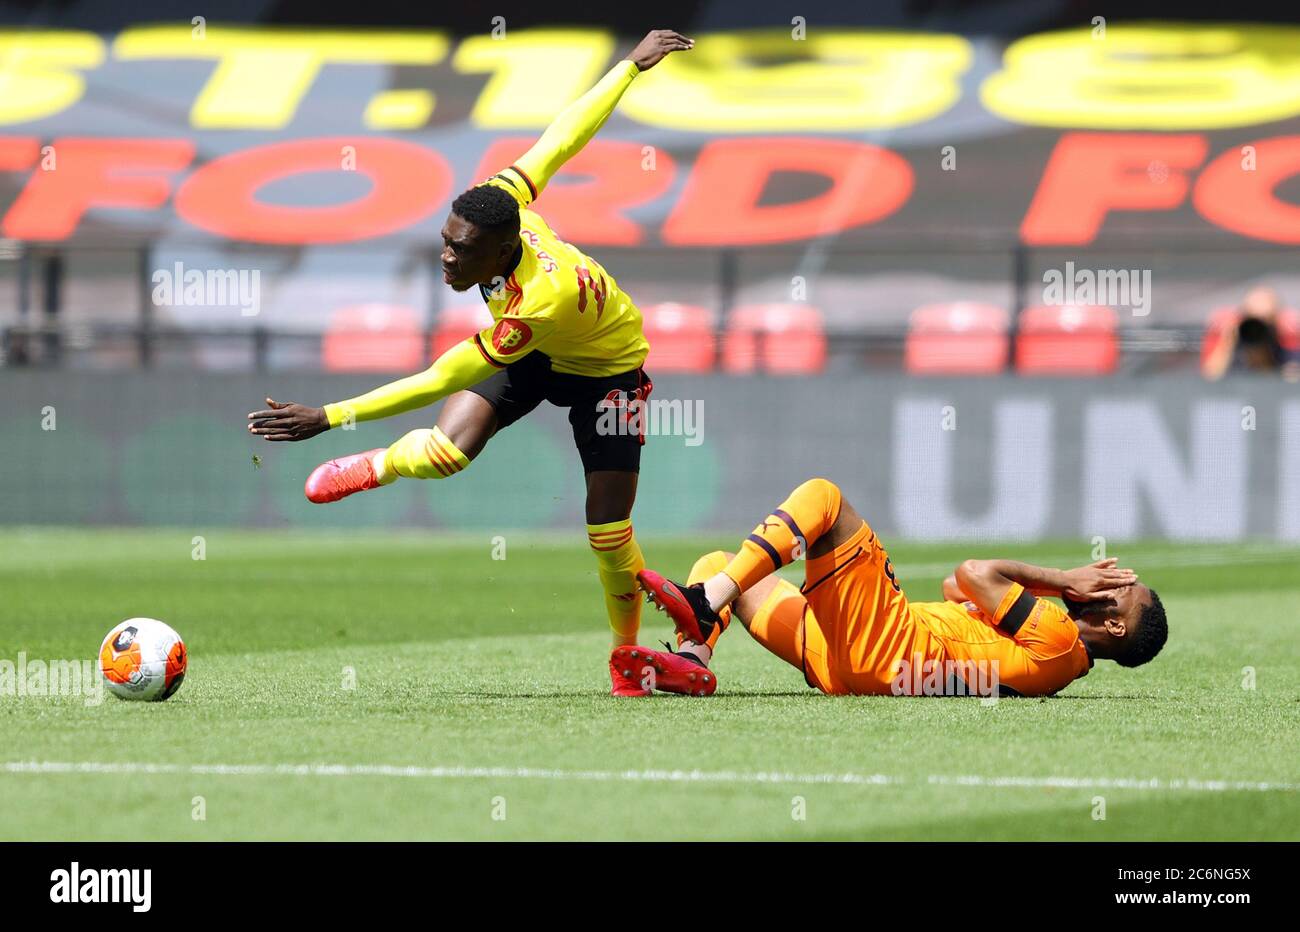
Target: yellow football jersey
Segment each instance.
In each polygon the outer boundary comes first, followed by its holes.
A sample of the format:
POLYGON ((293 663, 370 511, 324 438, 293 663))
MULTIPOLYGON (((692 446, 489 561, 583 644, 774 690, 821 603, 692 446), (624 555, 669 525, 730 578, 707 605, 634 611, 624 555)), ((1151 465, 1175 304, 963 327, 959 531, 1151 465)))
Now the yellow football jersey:
POLYGON ((558 237, 540 215, 529 208, 536 191, 530 178, 515 165, 483 182, 509 192, 520 204, 522 257, 514 271, 495 288, 481 288, 495 323, 475 337, 481 352, 495 366, 505 366, 535 349, 549 356, 553 371, 588 376, 609 376, 633 370, 643 365, 649 346, 643 332, 641 312, 601 264, 558 237))
POLYGON ((422 407, 488 378, 492 373, 536 349, 549 357, 554 372, 599 377, 633 371, 643 364, 649 348, 644 336, 640 311, 600 264, 563 240, 529 207, 562 165, 588 142, 609 117, 623 93, 639 72, 633 61, 619 61, 591 90, 563 110, 536 143, 512 165, 485 182, 509 192, 520 205, 522 259, 498 287, 481 287, 494 323, 471 338, 448 349, 425 371, 388 384, 355 398, 323 406, 331 427, 394 415, 422 407))

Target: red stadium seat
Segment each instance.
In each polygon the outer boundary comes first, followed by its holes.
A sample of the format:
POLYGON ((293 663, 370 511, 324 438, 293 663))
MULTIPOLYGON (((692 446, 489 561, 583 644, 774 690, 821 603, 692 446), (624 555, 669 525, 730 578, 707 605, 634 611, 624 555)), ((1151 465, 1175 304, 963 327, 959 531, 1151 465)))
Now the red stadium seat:
POLYGON ((1020 315, 1015 355, 1017 372, 1030 375, 1099 375, 1113 373, 1119 362, 1118 319, 1116 312, 1110 307, 1065 305, 1029 307, 1020 315))
POLYGON ((819 372, 824 368, 826 359, 826 341, 821 312, 812 306, 801 304, 760 304, 740 307, 731 313, 723 342, 722 361, 724 370, 730 373, 748 373, 758 369, 775 374, 806 374, 819 372))
POLYGON ((474 304, 449 308, 441 312, 431 342, 432 358, 436 359, 453 346, 467 339, 492 324, 492 317, 486 305, 481 300, 474 304))
POLYGON ((716 354, 716 339, 712 313, 704 307, 674 303, 660 303, 643 309, 644 331, 650 345, 646 366, 652 375, 662 372, 709 372, 713 367, 716 354))
POLYGON ((339 308, 332 316, 322 341, 322 359, 324 368, 329 371, 408 372, 419 369, 424 363, 424 336, 419 315, 414 309, 403 305, 364 304, 339 308))
MULTIPOLYGON (((1215 309, 1208 318, 1201 349, 1201 361, 1202 367, 1226 332, 1237 325, 1241 319, 1238 307, 1228 306, 1215 309)), ((1287 349, 1293 352, 1300 352, 1300 312, 1292 308, 1284 308, 1278 314, 1278 334, 1281 344, 1287 349)))
POLYGON ((1003 307, 973 302, 953 302, 919 307, 912 312, 905 347, 905 368, 909 373, 933 375, 963 375, 996 374, 1005 368, 1009 350, 1009 314, 1003 307))

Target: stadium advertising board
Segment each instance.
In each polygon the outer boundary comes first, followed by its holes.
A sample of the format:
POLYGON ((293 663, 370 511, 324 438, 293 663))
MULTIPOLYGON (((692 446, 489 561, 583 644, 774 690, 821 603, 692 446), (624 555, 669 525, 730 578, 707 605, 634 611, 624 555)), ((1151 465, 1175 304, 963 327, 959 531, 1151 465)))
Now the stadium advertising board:
MULTIPOLYGON (((666 407, 650 417, 635 519, 642 532, 740 532, 752 523, 754 501, 777 500, 794 484, 814 474, 834 479, 881 533, 901 538, 1035 541, 1049 539, 1300 540, 1300 402, 1291 386, 1270 380, 1234 379, 1211 386, 1192 376, 1096 381, 1004 379, 925 380, 859 374, 796 379, 666 376, 656 379, 656 396, 666 407), (773 448, 780 426, 798 423, 798 442, 773 448)), ((427 411, 335 432, 310 444, 260 444, 242 431, 242 406, 250 403, 247 377, 158 372, 121 375, 30 372, 0 374, 0 388, 15 410, 40 413, 0 421, 0 448, 13 451, 14 467, 0 495, 0 523, 104 523, 194 525, 433 527, 477 532, 524 528, 570 529, 581 523, 583 492, 566 418, 550 405, 493 438, 493 451, 456 479, 455 487, 415 482, 320 509, 302 497, 303 479, 323 457, 381 443, 430 421, 427 411), (158 421, 137 416, 167 397, 168 413, 158 421), (192 469, 169 468, 181 450, 192 469)), ((341 397, 368 386, 367 378, 282 374, 271 377, 275 391, 303 399, 341 397)))
MULTIPOLYGON (((669 59, 631 88, 609 127, 567 166, 545 198, 548 219, 563 236, 589 246, 759 246, 834 236, 848 239, 962 232, 1003 234, 1031 246, 1087 246, 1115 230, 1285 244, 1300 242, 1300 209, 1293 198, 1300 159, 1300 26, 1158 24, 1077 28, 1016 39, 840 28, 702 33, 695 54, 669 59)), ((359 242, 389 237, 432 241, 451 196, 517 157, 554 114, 605 72, 621 47, 615 35, 596 29, 504 30, 459 38, 436 30, 341 31, 193 24, 139 25, 108 35, 72 30, 0 30, 0 53, 9 63, 0 102, 0 232, 25 241, 172 236, 290 246, 359 242)))

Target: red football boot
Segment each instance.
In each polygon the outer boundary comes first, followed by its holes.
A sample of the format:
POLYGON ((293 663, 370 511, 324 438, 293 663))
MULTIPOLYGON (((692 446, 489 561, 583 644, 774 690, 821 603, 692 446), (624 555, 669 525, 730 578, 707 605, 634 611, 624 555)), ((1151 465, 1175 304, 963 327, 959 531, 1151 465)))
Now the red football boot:
POLYGON ((621 667, 617 665, 612 654, 610 660, 611 696, 618 697, 644 697, 650 695, 650 691, 646 688, 633 676, 634 672, 625 664, 621 667), (626 677, 622 675, 622 669, 628 669, 630 675, 626 677))
POLYGON ((615 693, 619 695, 648 695, 655 690, 695 696, 706 696, 714 693, 717 685, 716 677, 710 669, 691 657, 680 654, 655 650, 639 646, 620 646, 613 649, 610 660, 612 678, 627 691, 615 693))
POLYGON ((384 449, 378 448, 367 452, 355 454, 328 461, 314 469, 304 484, 306 497, 313 503, 328 503, 340 500, 354 493, 369 490, 380 486, 374 472, 373 457, 384 449))
POLYGON ((678 633, 685 639, 701 644, 715 643, 709 639, 717 628, 726 628, 727 620, 712 610, 705 595, 702 582, 686 587, 675 583, 652 570, 646 569, 637 573, 637 580, 643 590, 647 592, 649 600, 670 616, 678 633))

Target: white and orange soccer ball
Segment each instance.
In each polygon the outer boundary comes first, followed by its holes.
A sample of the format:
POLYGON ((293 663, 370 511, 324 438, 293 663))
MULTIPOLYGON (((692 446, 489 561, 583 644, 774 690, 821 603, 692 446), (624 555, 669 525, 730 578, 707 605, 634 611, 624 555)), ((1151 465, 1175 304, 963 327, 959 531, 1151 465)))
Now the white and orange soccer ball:
POLYGON ((163 622, 148 618, 131 618, 115 626, 103 640, 99 654, 99 667, 107 689, 120 699, 129 700, 162 701, 168 698, 178 690, 184 680, 188 659, 186 647, 177 632, 163 622))

